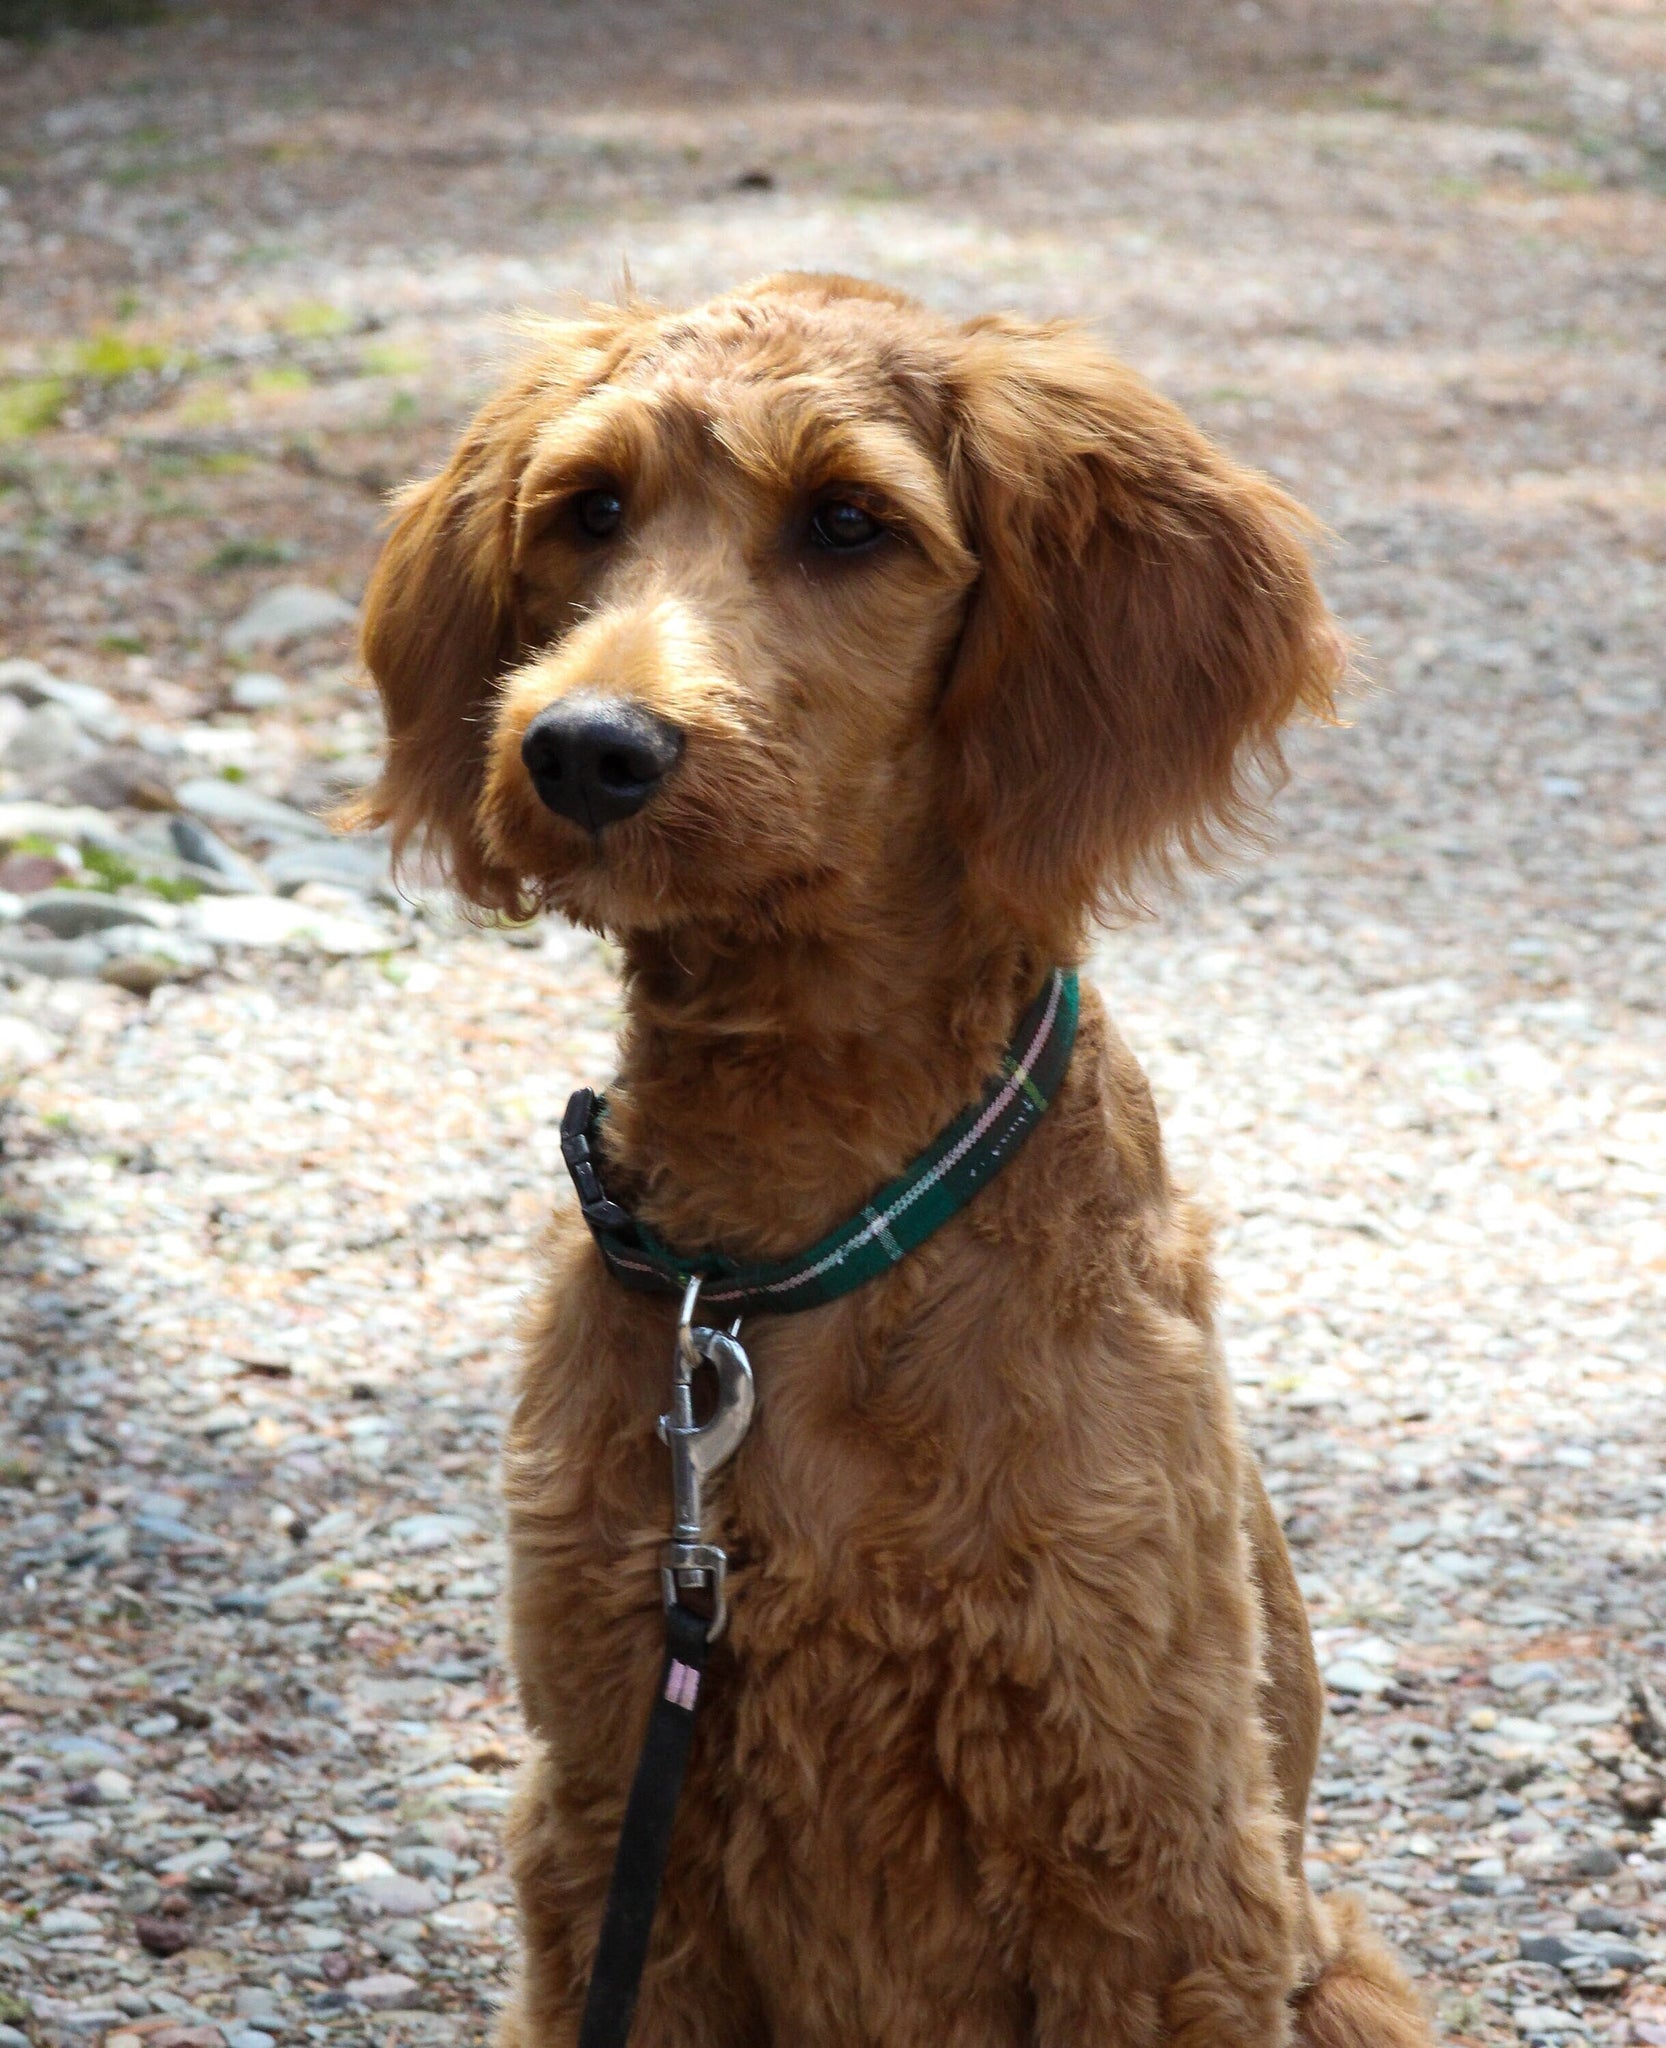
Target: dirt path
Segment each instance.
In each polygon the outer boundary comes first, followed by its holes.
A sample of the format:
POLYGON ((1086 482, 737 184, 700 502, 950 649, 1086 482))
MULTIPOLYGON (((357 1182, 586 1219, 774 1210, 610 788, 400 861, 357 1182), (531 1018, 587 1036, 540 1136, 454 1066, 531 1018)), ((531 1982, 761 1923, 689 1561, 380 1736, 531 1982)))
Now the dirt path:
POLYGON ((1379 684, 1347 729, 1305 735, 1271 857, 1105 944, 1095 970, 1157 1086, 1176 1157, 1218 1202, 1231 1361, 1311 1598, 1336 1711, 1313 1819, 1315 1881, 1359 1883, 1420 1971, 1454 2041, 1666 2041, 1666 1782, 1626 1715, 1634 1678, 1666 1679, 1663 1320, 1666 1279, 1666 404, 1666 19, 1657 7, 1241 5, 1054 7, 653 7, 182 6, 152 28, 0 47, 0 650, 111 696, 43 712, 38 673, 0 670, 0 823, 27 857, 170 908, 174 967, 148 1002, 104 981, 103 941, 24 934, 30 867, 0 873, 0 1066, 19 1076, 5 1121, 1 1370, 14 1432, 0 1446, 0 2045, 474 2041, 502 1989, 511 1940, 494 1834, 519 1736, 495 1644, 501 1565, 492 1482, 510 1322, 559 1173, 555 1125, 570 1085, 607 1075, 614 986, 604 952, 561 932, 515 945, 382 900, 373 875, 306 880, 304 820, 224 816, 226 788, 315 808, 362 773, 377 736, 338 628, 227 654, 222 629, 284 583, 359 596, 386 486, 437 457, 517 305, 606 290, 625 261, 646 292, 684 298, 773 266, 870 271, 947 308, 1079 313, 1237 450, 1275 470, 1336 529, 1329 585, 1379 684), (143 785, 221 785, 220 829, 313 924, 263 947, 168 857, 143 785), (61 822, 67 802, 101 808, 113 841, 61 822))

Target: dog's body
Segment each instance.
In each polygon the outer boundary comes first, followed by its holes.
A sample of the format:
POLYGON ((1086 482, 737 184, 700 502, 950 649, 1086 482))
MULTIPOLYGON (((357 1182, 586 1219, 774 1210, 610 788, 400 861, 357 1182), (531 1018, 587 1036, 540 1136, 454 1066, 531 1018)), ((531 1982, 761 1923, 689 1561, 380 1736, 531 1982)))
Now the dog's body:
MULTIPOLYGON (((1288 506, 1067 330, 942 326, 893 296, 835 280, 778 279, 685 319, 630 310, 548 334, 521 380, 479 418, 447 475, 410 495, 372 593, 366 654, 388 701, 393 746, 375 814, 428 833, 482 904, 550 901, 622 935, 629 1015, 607 1128, 607 1189, 670 1243, 780 1258, 852 1213, 979 1092, 1047 968, 1076 956, 1092 905, 1239 816, 1242 770, 1298 706, 1324 708, 1337 657, 1288 506)), ((1302 1608, 1274 1518, 1240 1444, 1213 1332, 1204 1225, 1170 1187, 1144 1078, 1090 996, 1066 1084, 1034 1134, 985 1191, 888 1275, 824 1307, 747 1326, 760 1412, 712 1507, 732 1564, 730 1629, 714 1655, 634 2039, 652 2048, 1043 2048, 1420 2048, 1429 2037, 1406 1985, 1354 1913, 1325 1914, 1301 1878, 1301 1827, 1322 1705, 1302 1608)), ((509 1453, 513 1648, 535 1746, 510 1827, 527 1958, 504 2038, 514 2048, 572 2043, 660 1640, 656 1559, 670 1504, 653 1418, 664 1408, 673 1317, 610 1277, 574 1219, 534 1317, 509 1453)))

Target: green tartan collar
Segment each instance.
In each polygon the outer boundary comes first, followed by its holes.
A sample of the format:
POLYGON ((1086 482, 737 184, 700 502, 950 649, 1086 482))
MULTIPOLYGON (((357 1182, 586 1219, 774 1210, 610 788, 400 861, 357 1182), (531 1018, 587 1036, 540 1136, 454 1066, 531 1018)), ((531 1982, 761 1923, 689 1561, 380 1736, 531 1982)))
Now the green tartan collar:
POLYGON ((977 1101, 943 1129, 929 1147, 855 1214, 806 1250, 788 1259, 742 1265, 715 1252, 682 1253, 666 1245, 604 1192, 597 1169, 597 1139, 606 1104, 593 1090, 579 1089, 571 1098, 562 1123, 562 1150, 586 1220, 609 1270, 624 1284, 640 1291, 679 1295, 695 1273, 703 1277, 700 1306, 739 1315, 807 1309, 834 1300, 895 1265, 970 1201, 1022 1144, 1055 1097, 1069 1066, 1080 1006, 1076 973, 1055 968, 1020 1020, 1013 1039, 977 1101))

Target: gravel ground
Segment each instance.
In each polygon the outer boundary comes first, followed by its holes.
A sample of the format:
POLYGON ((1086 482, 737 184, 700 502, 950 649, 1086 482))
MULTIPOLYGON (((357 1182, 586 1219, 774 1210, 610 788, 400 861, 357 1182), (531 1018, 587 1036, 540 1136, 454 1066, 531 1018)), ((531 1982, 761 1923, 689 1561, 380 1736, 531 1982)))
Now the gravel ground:
POLYGON ((1666 432, 1661 349, 1666 247, 1666 16, 1628 5, 840 6, 818 3, 762 25, 736 7, 178 7, 151 28, 0 48, 0 854, 0 1374, 12 1428, 0 1445, 0 2047, 472 2043, 502 1992, 512 1940, 495 1834, 520 1736, 499 1653, 496 1461, 512 1321, 560 1175, 555 1126, 569 1087, 608 1073, 616 988, 606 949, 557 927, 482 934, 387 889, 379 852, 320 839, 314 815, 361 777, 378 740, 344 623, 373 555, 380 492, 439 454, 516 305, 606 289, 625 259, 644 290, 683 297, 783 263, 877 272, 947 308, 1078 312, 1237 449, 1277 471, 1333 525, 1328 583, 1370 675, 1348 727, 1303 735, 1270 855, 1105 942, 1093 968, 1156 1084, 1176 1157, 1219 1208, 1229 1356, 1311 1602, 1334 1711, 1312 1819, 1315 1882, 1359 1885, 1420 1973, 1451 2041, 1666 2042, 1666 1391, 1666 769, 1666 432))

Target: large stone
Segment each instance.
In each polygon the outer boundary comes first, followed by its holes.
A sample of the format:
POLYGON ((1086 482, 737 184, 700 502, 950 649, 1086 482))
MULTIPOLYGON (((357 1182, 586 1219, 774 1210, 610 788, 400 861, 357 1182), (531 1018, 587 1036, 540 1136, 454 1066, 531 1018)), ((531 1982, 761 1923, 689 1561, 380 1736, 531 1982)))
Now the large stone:
POLYGON ((415 1878, 395 1873, 369 1879, 352 1887, 351 1897, 356 1909, 366 1917, 422 1917, 432 1911, 439 1902, 438 1895, 429 1885, 415 1878))
POLYGON ((258 712, 275 708, 283 704, 289 696, 289 686, 282 677, 268 672, 251 671, 234 678, 228 690, 228 700, 235 709, 258 712))
POLYGON ((230 1842, 222 1838, 214 1838, 177 1852, 159 1861, 154 1867, 158 1875, 187 1875, 216 1868, 230 1861, 233 1853, 230 1842))
POLYGON ((195 819, 177 815, 166 822, 173 851, 181 858, 196 866, 210 868, 226 877, 243 893, 270 893, 270 882, 260 868, 195 819))
POLYGON ((96 1934, 103 1931, 103 1923, 97 1916, 73 1907, 63 1907, 49 1910, 41 1915, 36 1923, 39 1933, 48 1936, 62 1936, 96 1934))
POLYGON ((35 1746, 57 1756, 66 1771, 83 1773, 121 1765, 125 1760, 123 1751, 99 1737, 79 1734, 64 1734, 37 1738, 35 1746))
POLYGON ((288 584, 271 589, 249 606, 223 633, 223 644, 231 654, 274 653, 320 633, 340 631, 356 622, 356 610, 330 591, 301 584, 288 584))
POLYGON ((439 1513, 421 1513, 401 1518, 392 1525, 388 1534, 409 1555, 441 1550, 478 1533, 477 1525, 468 1517, 439 1513))
POLYGON ((246 785, 212 777, 199 777, 184 782, 175 794, 180 808, 207 822, 248 831, 252 836, 270 841, 319 840, 330 838, 329 829, 322 821, 305 812, 260 794, 246 785))
POLYGON ((1333 1691, 1353 1696, 1374 1696, 1386 1690, 1393 1675, 1387 1670, 1356 1657, 1343 1657, 1327 1665, 1323 1674, 1325 1684, 1333 1691))
POLYGON ((28 712, 6 747, 4 767, 20 775, 33 776, 64 773, 97 753, 99 747, 68 711, 58 704, 44 703, 28 712))
POLYGON ((91 845, 124 854, 132 852, 128 841, 117 826, 96 809, 85 805, 65 806, 34 799, 0 802, 0 847, 9 847, 26 838, 39 838, 71 845, 91 845))
POLYGON ((344 1989, 357 2004, 371 2011, 393 2009, 404 2005, 420 1990, 417 1982, 408 1976, 397 1973, 380 1973, 348 1982, 344 1989))
POLYGON ((1512 2017, 1517 2031, 1530 2040, 1542 2039, 1585 2038, 1585 2027, 1578 2016, 1562 2008, 1538 2005, 1521 2005, 1513 2009, 1512 2017))
POLYGON ((59 786, 68 799, 104 810, 125 807, 151 811, 172 811, 175 801, 169 784, 152 756, 134 747, 109 748, 82 763, 61 778, 59 786))
POLYGON ((61 1050, 61 1041, 25 1018, 0 1014, 0 1079, 6 1079, 45 1066, 61 1050))
POLYGON ((94 937, 66 940, 43 938, 34 939, 9 931, 0 934, 0 968, 9 967, 21 972, 53 980, 99 980, 108 957, 102 944, 94 937))
POLYGON ((284 847, 273 853, 264 865, 272 885, 280 895, 288 895, 310 883, 323 883, 394 901, 387 845, 382 839, 355 838, 310 842, 284 847))
POLYGON ((360 919, 276 897, 230 896, 202 899, 189 910, 189 928, 214 944, 259 949, 289 948, 341 958, 390 951, 405 943, 396 935, 360 919))
POLYGON ((179 910, 163 901, 138 898, 121 898, 93 890, 51 889, 24 899, 22 918, 58 938, 72 939, 125 926, 141 926, 154 930, 171 929, 179 923, 179 910))
POLYGON ((52 704, 66 711, 93 738, 111 744, 128 736, 129 722, 107 692, 93 685, 59 679, 37 661, 16 657, 0 661, 0 690, 31 708, 52 704))

